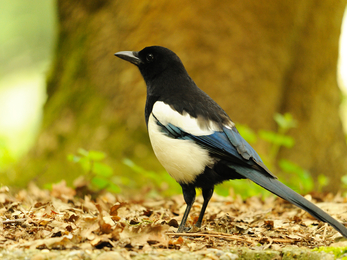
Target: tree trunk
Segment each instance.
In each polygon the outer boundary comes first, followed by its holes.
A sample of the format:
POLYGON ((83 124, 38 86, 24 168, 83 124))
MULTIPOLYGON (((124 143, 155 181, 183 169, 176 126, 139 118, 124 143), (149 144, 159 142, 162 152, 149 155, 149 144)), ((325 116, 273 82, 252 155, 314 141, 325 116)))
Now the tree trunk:
MULTIPOLYGON (((136 68, 115 58, 113 53, 124 50, 139 50, 148 45, 160 45, 170 48, 180 56, 189 73, 198 85, 222 106, 234 121, 247 125, 256 130, 263 129, 276 131, 276 124, 273 119, 275 112, 290 112, 299 124, 289 133, 297 140, 294 148, 281 150, 281 156, 296 162, 316 176, 326 174, 331 181, 327 189, 335 192, 340 186, 340 177, 347 172, 347 148, 338 112, 341 97, 336 81, 336 69, 341 21, 346 1, 224 1, 209 0, 197 2, 193 1, 90 1, 76 1, 58 0, 59 24, 59 36, 54 64, 48 79, 48 99, 45 107, 42 131, 35 146, 24 161, 31 178, 40 171, 40 182, 55 181, 59 178, 78 175, 74 165, 65 161, 67 154, 76 152, 79 147, 104 151, 110 156, 109 161, 120 176, 134 174, 121 161, 127 156, 146 169, 162 170, 150 147, 144 120, 144 108, 146 92, 145 84, 136 68)), ((255 148, 262 152, 266 151, 266 144, 255 148)))

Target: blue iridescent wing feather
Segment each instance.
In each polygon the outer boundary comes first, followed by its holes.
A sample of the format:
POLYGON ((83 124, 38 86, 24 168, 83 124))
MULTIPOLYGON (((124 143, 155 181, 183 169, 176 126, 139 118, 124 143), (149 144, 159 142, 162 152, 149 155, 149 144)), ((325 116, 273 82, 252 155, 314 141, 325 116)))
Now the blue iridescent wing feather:
POLYGON ((223 127, 223 131, 217 131, 210 135, 196 136, 191 134, 184 131, 180 128, 175 126, 170 123, 166 125, 161 124, 157 119, 157 123, 161 128, 161 130, 171 137, 176 139, 191 140, 197 143, 202 147, 206 149, 214 156, 220 159, 241 165, 259 169, 259 167, 263 170, 269 175, 276 178, 267 168, 259 156, 251 146, 244 140, 235 127, 231 128, 223 127), (258 168, 255 166, 259 166, 258 168))

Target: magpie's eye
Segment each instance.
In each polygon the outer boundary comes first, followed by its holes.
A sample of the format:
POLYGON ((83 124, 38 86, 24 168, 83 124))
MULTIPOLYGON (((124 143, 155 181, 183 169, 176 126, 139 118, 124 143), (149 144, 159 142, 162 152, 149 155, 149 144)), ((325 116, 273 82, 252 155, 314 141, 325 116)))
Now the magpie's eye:
POLYGON ((150 62, 154 60, 154 58, 153 54, 147 54, 146 59, 149 63, 150 62))

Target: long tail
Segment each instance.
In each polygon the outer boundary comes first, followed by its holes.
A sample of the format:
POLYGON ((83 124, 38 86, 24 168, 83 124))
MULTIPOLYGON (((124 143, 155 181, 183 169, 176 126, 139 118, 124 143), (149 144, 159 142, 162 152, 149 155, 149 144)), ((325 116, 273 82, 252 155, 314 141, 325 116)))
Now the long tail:
POLYGON ((282 198, 292 203, 310 214, 317 219, 330 224, 333 227, 345 237, 347 238, 347 231, 346 227, 339 222, 324 211, 312 203, 307 200, 303 197, 276 179, 265 175, 253 169, 235 165, 227 165, 238 173, 251 180, 262 187, 282 198))

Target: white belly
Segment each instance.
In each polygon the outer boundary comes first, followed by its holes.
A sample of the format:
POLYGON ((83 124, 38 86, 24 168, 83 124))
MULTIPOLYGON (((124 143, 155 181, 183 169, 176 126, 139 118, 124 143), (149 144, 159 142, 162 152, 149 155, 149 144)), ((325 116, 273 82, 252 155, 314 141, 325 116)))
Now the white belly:
POLYGON ((200 146, 189 140, 184 140, 174 139, 169 137, 160 131, 160 125, 159 127, 151 113, 148 123, 148 131, 152 147, 157 158, 169 174, 178 182, 187 184, 193 182, 197 176, 202 173, 207 165, 212 165, 213 161, 210 157, 208 151, 200 147, 200 146))

